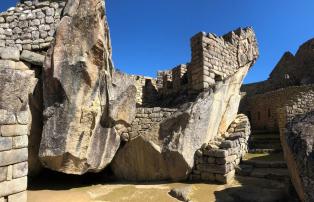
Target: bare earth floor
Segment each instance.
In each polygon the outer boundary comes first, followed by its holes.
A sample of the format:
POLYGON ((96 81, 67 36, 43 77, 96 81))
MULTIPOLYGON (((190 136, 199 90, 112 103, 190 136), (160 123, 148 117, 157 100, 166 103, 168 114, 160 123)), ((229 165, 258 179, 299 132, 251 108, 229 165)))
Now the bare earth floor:
POLYGON ((248 178, 238 177, 231 185, 223 185, 199 183, 192 184, 184 183, 176 183, 138 184, 111 183, 97 184, 92 185, 81 181, 79 182, 70 180, 65 178, 64 179, 52 180, 52 182, 43 178, 34 182, 30 186, 28 193, 28 202, 106 202, 126 202, 128 201, 143 202, 155 201, 160 202, 166 202, 179 201, 171 197, 168 193, 172 188, 178 188, 192 186, 192 191, 189 198, 194 202, 206 202, 217 201, 224 202, 247 201, 260 201, 259 199, 263 198, 263 201, 286 201, 286 187, 284 183, 280 183, 276 181, 253 178, 248 178))

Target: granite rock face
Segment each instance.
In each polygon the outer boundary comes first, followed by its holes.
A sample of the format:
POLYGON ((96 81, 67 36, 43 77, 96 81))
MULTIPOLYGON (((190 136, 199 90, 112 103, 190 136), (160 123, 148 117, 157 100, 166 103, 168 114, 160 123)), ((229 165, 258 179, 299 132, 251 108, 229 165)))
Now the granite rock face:
POLYGON ((120 144, 120 137, 116 127, 117 123, 121 125, 119 129, 126 127, 127 123, 132 121, 132 110, 135 106, 135 91, 132 87, 132 82, 124 85, 124 92, 115 92, 117 87, 112 84, 113 66, 111 58, 111 47, 108 27, 104 11, 104 0, 71 0, 66 3, 61 21, 57 29, 55 39, 46 57, 44 68, 44 126, 39 155, 44 166, 57 171, 74 174, 82 174, 88 171, 97 172, 101 170, 110 163, 120 144))
POLYGON ((258 53, 255 35, 251 29, 241 30, 239 36, 233 33, 231 42, 224 42, 230 46, 230 49, 237 47, 237 58, 234 64, 235 73, 231 73, 223 79, 217 79, 211 87, 199 94, 195 101, 184 103, 172 112, 166 112, 157 108, 148 108, 138 109, 137 118, 132 125, 131 129, 129 141, 119 149, 113 161, 112 166, 113 171, 118 178, 122 179, 135 181, 158 180, 184 180, 189 176, 194 164, 194 156, 196 151, 204 144, 212 140, 220 133, 226 132, 230 124, 236 118, 240 99, 240 88, 246 74, 257 58, 258 54, 251 53, 258 53))
POLYGON ((281 144, 284 146, 285 156, 290 173, 292 181, 299 196, 302 201, 314 201, 314 192, 313 194, 314 186, 314 110, 303 115, 298 115, 291 121, 287 125, 286 131, 284 133, 285 140, 285 144, 281 144))

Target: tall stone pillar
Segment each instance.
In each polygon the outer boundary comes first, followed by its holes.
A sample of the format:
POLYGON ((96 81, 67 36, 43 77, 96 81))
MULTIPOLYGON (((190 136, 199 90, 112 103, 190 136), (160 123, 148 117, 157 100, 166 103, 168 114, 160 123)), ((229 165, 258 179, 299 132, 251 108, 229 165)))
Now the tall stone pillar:
POLYGON ((20 55, 20 50, 13 48, 0 48, 0 129, 0 201, 17 202, 27 202, 27 192, 28 154, 28 138, 31 121, 31 116, 28 104, 28 99, 33 90, 37 80, 35 78, 34 72, 28 69, 27 65, 19 61, 20 55))

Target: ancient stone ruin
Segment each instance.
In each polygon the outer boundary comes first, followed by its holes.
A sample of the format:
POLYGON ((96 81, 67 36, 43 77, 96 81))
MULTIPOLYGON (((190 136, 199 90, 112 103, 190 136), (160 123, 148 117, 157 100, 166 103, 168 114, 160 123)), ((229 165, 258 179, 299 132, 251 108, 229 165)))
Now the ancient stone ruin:
POLYGON ((296 56, 286 53, 268 80, 258 84, 242 85, 244 78, 259 56, 257 40, 254 31, 251 27, 237 29, 222 36, 201 32, 191 38, 191 59, 189 63, 179 65, 169 70, 158 71, 156 78, 125 74, 115 69, 113 64, 109 28, 106 17, 105 4, 104 0, 54 0, 52 1, 22 1, 12 8, 0 14, 0 192, 0 202, 26 201, 27 176, 36 177, 44 168, 63 173, 78 175, 103 172, 110 169, 116 179, 131 181, 196 181, 227 184, 232 181, 239 170, 240 164, 248 150, 251 128, 258 129, 280 130, 282 143, 285 153, 289 158, 289 152, 296 154, 295 158, 287 159, 288 165, 292 173, 295 165, 304 157, 309 159, 309 164, 302 165, 303 170, 291 176, 293 183, 302 187, 296 189, 302 199, 311 200, 312 194, 305 194, 313 187, 311 171, 311 141, 308 137, 313 125, 311 117, 313 108, 313 71, 309 57, 314 55, 310 51, 312 40, 302 46, 296 56), (295 137, 307 143, 300 146, 305 150, 299 150, 294 147, 295 137), (309 130, 299 131, 303 122, 309 130), (304 71, 296 73, 295 69, 299 68, 301 63, 304 71), (307 113, 305 118, 292 118, 307 113), (242 113, 237 112, 241 103, 242 113), (240 92, 241 86, 246 95, 240 92))

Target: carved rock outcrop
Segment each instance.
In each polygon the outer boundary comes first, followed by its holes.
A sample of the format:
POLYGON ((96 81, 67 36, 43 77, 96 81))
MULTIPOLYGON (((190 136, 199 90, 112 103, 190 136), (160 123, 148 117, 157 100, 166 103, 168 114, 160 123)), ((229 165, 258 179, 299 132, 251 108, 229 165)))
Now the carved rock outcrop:
POLYGON ((113 66, 111 58, 111 48, 108 25, 106 19, 103 0, 69 0, 64 9, 62 18, 56 32, 55 39, 52 46, 49 50, 45 59, 43 79, 44 87, 44 126, 39 155, 44 166, 57 171, 74 174, 82 174, 89 171, 94 172, 100 171, 110 163, 120 144, 119 130, 114 126, 121 122, 120 130, 132 121, 132 112, 125 116, 121 115, 135 108, 135 95, 136 91, 132 86, 132 82, 122 83, 124 91, 116 91, 117 87, 112 82, 113 66))
POLYGON ((289 121, 283 134, 282 143, 283 149, 285 153, 285 157, 289 170, 292 181, 297 192, 299 196, 302 201, 309 201, 309 202, 314 200, 314 192, 313 194, 314 186, 314 126, 314 110, 303 115, 297 115, 293 120, 289 121))
MULTIPOLYGON (((202 70, 201 73, 209 71, 216 77, 222 72, 225 72, 204 91, 192 102, 187 102, 179 106, 178 109, 170 110, 157 107, 153 108, 146 108, 138 109, 137 113, 137 117, 133 123, 129 133, 129 142, 119 149, 113 161, 112 166, 113 171, 118 178, 123 179, 136 181, 157 180, 182 180, 186 179, 191 171, 194 164, 194 157, 195 153, 203 144, 213 140, 218 133, 222 133, 226 131, 231 123, 236 117, 240 99, 240 88, 244 78, 250 68, 254 63, 258 56, 257 44, 254 33, 252 29, 240 29, 225 36, 225 39, 220 38, 216 38, 211 35, 208 37, 202 33, 200 41, 202 54, 204 56, 212 58, 213 66, 196 66, 196 60, 188 68, 188 72, 193 72, 196 68, 202 70), (215 64, 221 65, 227 61, 233 66, 228 66, 220 72, 215 70, 215 64), (215 54, 211 47, 213 43, 217 46, 221 47, 215 54), (234 70, 229 72, 228 68, 234 70)), ((209 79, 204 74, 204 83, 196 83, 198 86, 192 86, 193 89, 206 86, 209 79)), ((198 76, 192 73, 192 76, 198 76)), ((207 61, 205 58, 202 62, 207 61)))

